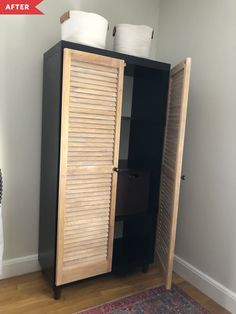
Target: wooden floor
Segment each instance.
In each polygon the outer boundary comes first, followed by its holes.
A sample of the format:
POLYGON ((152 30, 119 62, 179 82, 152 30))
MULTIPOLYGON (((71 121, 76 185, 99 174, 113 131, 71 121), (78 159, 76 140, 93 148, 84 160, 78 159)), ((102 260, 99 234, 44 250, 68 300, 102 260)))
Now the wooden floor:
MULTIPOLYGON (((40 272, 4 280, 0 281, 0 312, 5 314, 12 313, 22 314, 27 313, 62 313, 64 314, 71 313, 109 301, 123 296, 132 294, 143 290, 147 288, 157 286, 164 282, 159 270, 153 266, 147 274, 137 271, 126 276, 115 276, 111 274, 83 281, 78 284, 67 287, 62 290, 62 296, 60 300, 56 301, 52 298, 51 290, 40 272)), ((222 314, 229 313, 188 283, 175 274, 174 276, 174 282, 197 301, 213 313, 222 314)))

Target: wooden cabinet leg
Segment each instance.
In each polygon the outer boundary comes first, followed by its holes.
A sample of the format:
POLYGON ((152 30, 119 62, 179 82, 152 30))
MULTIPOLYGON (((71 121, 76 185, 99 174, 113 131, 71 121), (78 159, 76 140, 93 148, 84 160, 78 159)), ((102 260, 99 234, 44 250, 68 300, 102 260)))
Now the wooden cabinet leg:
POLYGON ((149 264, 144 264, 142 267, 142 271, 143 273, 147 273, 149 270, 149 264))
POLYGON ((55 300, 59 300, 61 296, 61 287, 54 286, 56 287, 53 288, 53 292, 54 298, 55 300))

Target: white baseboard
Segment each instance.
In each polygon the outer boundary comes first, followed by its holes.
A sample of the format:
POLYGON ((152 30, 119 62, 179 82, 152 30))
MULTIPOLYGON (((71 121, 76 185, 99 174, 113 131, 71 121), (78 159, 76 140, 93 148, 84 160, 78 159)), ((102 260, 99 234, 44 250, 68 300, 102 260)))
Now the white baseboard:
POLYGON ((3 279, 21 275, 28 273, 35 272, 40 270, 40 266, 38 262, 38 255, 36 254, 37 255, 23 256, 25 257, 15 258, 3 261, 2 270, 2 274, 0 277, 0 279, 3 279))
POLYGON ((205 294, 222 306, 232 313, 236 314, 236 293, 235 293, 224 286, 195 267, 179 257, 175 255, 174 267, 174 271, 182 277, 200 290, 205 294))

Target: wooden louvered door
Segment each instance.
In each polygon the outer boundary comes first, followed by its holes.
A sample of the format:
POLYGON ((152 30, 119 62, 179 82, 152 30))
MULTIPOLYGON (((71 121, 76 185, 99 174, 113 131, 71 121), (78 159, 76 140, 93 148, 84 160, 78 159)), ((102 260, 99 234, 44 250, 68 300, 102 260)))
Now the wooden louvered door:
POLYGON ((191 59, 189 58, 178 65, 171 70, 167 114, 167 119, 163 152, 160 193, 156 243, 156 252, 159 261, 164 271, 166 280, 166 288, 171 289, 173 266, 175 245, 177 221, 181 176, 186 120, 189 87, 191 63, 191 59))
POLYGON ((124 70, 124 61, 108 57, 68 49, 64 49, 62 109, 61 120, 61 143, 59 189, 58 222, 56 285, 60 285, 111 271, 114 227, 117 175, 112 169, 118 166, 121 108, 124 70))

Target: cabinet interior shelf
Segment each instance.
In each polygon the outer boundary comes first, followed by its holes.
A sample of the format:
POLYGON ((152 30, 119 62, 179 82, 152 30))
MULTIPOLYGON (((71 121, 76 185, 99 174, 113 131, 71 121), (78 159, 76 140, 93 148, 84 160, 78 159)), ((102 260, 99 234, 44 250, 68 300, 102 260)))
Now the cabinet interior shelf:
POLYGON ((149 117, 144 118, 136 117, 123 116, 121 117, 122 121, 133 121, 146 122, 154 124, 157 124, 156 119, 152 117, 153 118, 149 117))
POLYGON ((127 121, 134 119, 132 117, 126 116, 122 116, 122 120, 129 120, 127 121))
POLYGON ((133 220, 134 219, 141 218, 149 214, 147 213, 149 212, 143 212, 139 211, 141 212, 136 212, 132 214, 119 214, 121 215, 117 214, 115 217, 115 221, 133 220))

